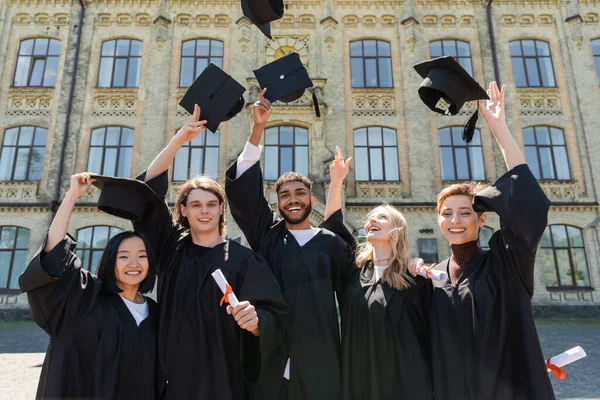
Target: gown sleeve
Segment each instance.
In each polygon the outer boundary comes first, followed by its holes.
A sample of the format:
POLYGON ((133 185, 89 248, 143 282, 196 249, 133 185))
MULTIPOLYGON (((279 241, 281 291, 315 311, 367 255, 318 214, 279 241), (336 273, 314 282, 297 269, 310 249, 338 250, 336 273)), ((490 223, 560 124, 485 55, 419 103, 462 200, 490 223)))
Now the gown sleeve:
POLYGON ((255 306, 259 321, 260 336, 256 337, 244 329, 241 334, 242 363, 244 370, 244 377, 248 386, 257 383, 263 365, 274 355, 284 339, 284 319, 289 310, 280 288, 267 263, 260 254, 255 253, 246 259, 241 285, 240 299, 246 300, 255 306))
POLYGON ((259 162, 256 163, 236 179, 237 161, 226 171, 226 182, 225 187, 231 213, 236 223, 242 231, 251 248, 255 251, 257 251, 262 240, 266 236, 270 229, 277 221, 277 217, 269 205, 267 200, 264 195, 264 191, 262 173, 259 162))
MULTIPOLYGON (((171 211, 164 199, 168 191, 168 179, 167 170, 161 174, 153 178, 146 183, 163 201, 147 208, 143 216, 137 221, 133 222, 135 231, 142 233, 146 236, 158 261, 158 272, 161 276, 161 269, 167 265, 166 261, 176 247, 179 238, 184 230, 174 223, 171 211)), ((144 172, 135 179, 144 181, 146 172, 144 172)))
POLYGON ((22 292, 27 293, 28 300, 34 321, 52 337, 57 336, 60 331, 73 320, 81 319, 90 313, 96 305, 102 288, 102 282, 88 271, 81 268, 81 262, 74 252, 76 242, 69 234, 49 252, 44 254, 43 250, 47 240, 47 236, 36 254, 19 278, 19 285, 22 292))
POLYGON ((499 216, 501 229, 494 234, 490 240, 490 248, 493 254, 501 258, 501 262, 507 267, 510 273, 522 282, 529 295, 533 296, 533 273, 536 250, 547 224, 547 218, 550 202, 527 165, 521 164, 508 171, 493 184, 476 195, 473 201, 474 210, 478 212, 494 211, 499 216))

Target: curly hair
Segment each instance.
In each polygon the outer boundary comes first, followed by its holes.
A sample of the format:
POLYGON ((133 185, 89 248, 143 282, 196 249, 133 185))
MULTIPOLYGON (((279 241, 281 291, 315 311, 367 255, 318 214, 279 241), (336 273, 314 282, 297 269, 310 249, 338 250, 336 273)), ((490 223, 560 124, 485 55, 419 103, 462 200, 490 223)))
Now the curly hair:
POLYGON ((278 195, 280 189, 283 184, 291 182, 302 182, 308 189, 310 191, 312 187, 312 181, 305 176, 299 173, 295 172, 287 172, 278 178, 275 184, 276 192, 278 195))

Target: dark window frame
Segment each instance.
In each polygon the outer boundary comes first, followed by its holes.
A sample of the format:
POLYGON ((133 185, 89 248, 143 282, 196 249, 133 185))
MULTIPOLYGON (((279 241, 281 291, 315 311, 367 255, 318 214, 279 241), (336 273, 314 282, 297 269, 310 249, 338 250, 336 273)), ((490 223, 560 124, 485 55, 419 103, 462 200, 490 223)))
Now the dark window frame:
MULTIPOLYGON (((355 129, 353 132, 353 144, 355 154, 357 148, 366 148, 367 150, 368 180, 362 180, 356 179, 357 182, 401 182, 400 167, 400 158, 398 154, 398 149, 397 130, 383 126, 376 126, 367 126, 355 129), (392 180, 387 178, 388 173, 386 168, 385 155, 385 148, 394 148, 397 156, 397 170, 398 180, 392 180), (383 175, 383 179, 373 180, 371 174, 371 162, 370 149, 381 149, 382 159, 381 157, 383 175), (381 129, 381 146, 375 145, 369 145, 369 129, 374 129, 381 129), (383 129, 393 130, 395 143, 393 146, 384 144, 384 140, 383 129), (356 132, 362 129, 366 129, 366 133, 367 145, 356 145, 356 132)), ((356 167, 356 161, 355 163, 355 169, 356 167)))
POLYGON ((133 160, 133 152, 135 137, 135 130, 124 126, 102 126, 92 130, 90 136, 90 142, 88 150, 88 166, 87 170, 101 175, 105 175, 104 165, 107 149, 117 148, 117 153, 115 163, 116 163, 115 170, 116 172, 115 177, 130 177, 132 171, 125 171, 123 176, 119 175, 118 170, 119 162, 123 148, 132 148, 132 156, 131 165, 133 160), (90 164, 90 158, 93 148, 102 148, 101 171, 92 171, 90 164), (120 128, 119 137, 119 145, 106 145, 107 135, 107 128, 120 128), (102 146, 92 144, 93 133, 99 130, 104 130, 104 137, 102 146), (132 145, 122 145, 124 130, 130 131, 132 136, 132 145))
MULTIPOLYGON (((350 62, 353 59, 362 59, 363 79, 363 86, 356 86, 352 85, 352 88, 364 88, 369 89, 386 88, 384 89, 394 88, 393 68, 392 61, 392 47, 390 42, 384 40, 372 39, 359 39, 361 40, 356 40, 349 43, 350 49, 353 43, 361 43, 361 51, 362 55, 358 56, 353 56, 351 50, 349 51, 350 55, 350 62), (389 59, 391 76, 391 86, 381 86, 381 83, 379 67, 379 59, 389 59), (367 86, 367 81, 366 60, 376 60, 377 86, 367 86), (364 41, 375 41, 376 56, 364 56, 364 41), (379 44, 380 42, 388 45, 390 56, 379 56, 379 44)), ((350 68, 351 79, 352 81, 352 68, 350 68)))
POLYGON ((585 257, 587 277, 591 285, 591 279, 588 259, 583 236, 583 230, 579 227, 567 224, 553 224, 547 226, 546 229, 549 230, 549 236, 551 243, 551 247, 543 246, 541 241, 539 247, 542 249, 551 249, 554 263, 554 269, 556 277, 557 286, 546 286, 549 288, 559 288, 563 289, 580 288, 590 288, 591 286, 578 286, 577 284, 573 258, 571 251, 571 249, 583 249, 585 257), (557 250, 566 250, 569 257, 569 267, 571 274, 571 285, 562 285, 559 264, 556 253, 557 250), (553 226, 563 226, 567 235, 567 246, 555 246, 554 241, 554 236, 551 227, 553 226), (581 237, 582 246, 571 246, 571 239, 568 227, 578 230, 581 237))
MULTIPOLYGON (((20 293, 20 288, 10 288, 10 284, 14 268, 15 256, 16 251, 23 251, 28 252, 29 248, 29 242, 31 238, 31 230, 27 228, 14 225, 0 225, 0 239, 2 236, 2 231, 6 228, 16 228, 14 241, 12 247, 8 248, 1 248, 0 252, 5 253, 9 252, 11 253, 6 282, 0 282, 0 294, 16 294, 20 293), (17 246, 19 235, 19 230, 24 230, 28 231, 29 239, 26 247, 22 248, 17 246)), ((23 272, 27 266, 27 260, 25 260, 25 264, 23 266, 23 272)), ((22 272, 22 270, 19 274, 19 276, 22 272)))
POLYGON ((526 84, 526 86, 520 86, 515 82, 516 87, 542 87, 553 88, 557 87, 556 76, 553 64, 552 56, 549 42, 537 39, 517 39, 509 42, 509 51, 511 59, 511 65, 514 75, 514 64, 513 59, 518 58, 523 60, 524 73, 526 84), (554 84, 555 85, 549 86, 544 85, 540 65, 540 58, 548 58, 550 61, 550 65, 552 69, 552 76, 554 84), (525 60, 534 58, 536 65, 536 69, 540 85, 532 86, 530 82, 530 79, 525 60), (534 41, 535 56, 529 55, 524 55, 523 48, 523 41, 534 41), (537 42, 544 43, 548 46, 548 51, 549 55, 538 55, 537 42), (510 51, 510 44, 514 43, 519 42, 520 55, 513 55, 510 51))
POLYGON ((439 262, 439 253, 438 240, 435 238, 417 238, 417 248, 420 259, 421 257, 425 263, 435 263, 439 262), (435 257, 430 258, 429 253, 422 253, 422 246, 426 243, 431 243, 435 244, 435 257))
POLYGON ((46 153, 48 129, 42 127, 26 125, 22 125, 9 128, 7 128, 4 133, 2 144, 0 147, 0 159, 5 148, 11 147, 15 148, 13 163, 11 167, 10 179, 6 180, 0 180, 0 182, 40 182, 42 173, 40 173, 40 178, 37 180, 31 180, 30 175, 32 168, 32 162, 33 150, 36 148, 43 148, 44 150, 43 156, 41 162, 40 168, 43 169, 44 161, 46 153), (30 149, 26 170, 26 179, 20 180, 15 180, 14 175, 16 171, 16 166, 18 159, 18 153, 20 149, 30 149), (19 142, 22 128, 34 128, 31 145, 19 145, 19 142), (16 143, 16 145, 9 145, 5 143, 6 137, 7 137, 6 133, 14 129, 18 129, 16 143), (35 139, 38 129, 45 130, 46 139, 44 145, 35 145, 35 139))
POLYGON ((474 136, 479 135, 479 144, 467 143, 463 141, 458 145, 454 143, 454 134, 453 130, 460 130, 461 133, 464 127, 456 126, 449 126, 438 129, 438 142, 442 180, 446 182, 461 181, 468 181, 477 180, 473 178, 474 172, 471 165, 471 156, 469 150, 471 148, 479 148, 481 155, 483 167, 483 179, 478 181, 486 181, 485 161, 482 142, 481 131, 476 128, 474 136), (443 161, 442 148, 448 148, 452 149, 452 161, 454 173, 454 179, 445 179, 443 175, 443 161), (463 148, 466 150, 466 159, 468 171, 468 178, 464 179, 458 179, 458 172, 456 150, 463 148), (451 145, 444 145, 440 144, 440 133, 448 129, 451 145))
POLYGON ((34 38, 30 38, 22 39, 19 44, 19 49, 17 54, 15 68, 12 81, 12 87, 45 87, 51 88, 56 86, 56 77, 53 85, 44 85, 44 79, 49 58, 57 58, 57 68, 55 72, 57 78, 58 73, 58 61, 60 57, 61 47, 61 40, 47 37, 36 37, 34 38), (26 85, 19 85, 17 86, 15 80, 17 76, 19 61, 20 57, 29 57, 31 60, 29 66, 29 70, 27 74, 26 85), (32 85, 30 84, 35 63, 36 60, 44 60, 44 66, 42 74, 41 85, 32 85), (34 55, 33 53, 35 49, 36 41, 40 39, 43 40, 48 40, 45 53, 44 55, 34 55), (34 40, 32 48, 32 54, 21 54, 22 47, 22 43, 29 40, 34 40), (55 55, 50 55, 48 54, 50 47, 51 41, 58 42, 59 44, 59 52, 55 55))
POLYGON ((526 153, 527 148, 535 148, 537 161, 540 174, 540 176, 536 178, 540 181, 570 181, 573 179, 570 167, 569 155, 565 137, 564 130, 553 126, 541 125, 536 125, 523 128, 523 137, 525 134, 525 130, 533 129, 533 136, 535 141, 535 145, 528 144, 524 144, 524 149, 526 153), (558 178, 556 163, 555 151, 553 150, 557 147, 564 147, 567 160, 567 165, 569 174, 569 178, 558 178), (543 171, 541 162, 540 151, 543 148, 549 148, 552 159, 553 177, 551 178, 543 178, 542 175, 543 171), (538 144, 538 137, 537 128, 547 128, 550 141, 550 145, 542 144, 538 144), (562 134, 563 144, 553 144, 552 135, 550 129, 554 129, 559 130, 562 134))
POLYGON ((179 88, 186 88, 190 86, 186 85, 182 85, 182 79, 183 65, 184 59, 190 59, 190 58, 194 60, 193 76, 191 82, 192 82, 199 76, 201 72, 196 72, 197 62, 198 59, 207 59, 207 66, 215 59, 221 59, 221 65, 214 63, 220 66, 220 68, 223 68, 224 58, 224 42, 218 39, 208 38, 198 38, 194 39, 186 40, 181 42, 181 48, 180 65, 178 85, 179 88), (209 48, 208 49, 208 56, 201 55, 197 55, 198 41, 208 41, 209 48), (190 42, 194 42, 194 55, 184 55, 183 53, 184 45, 190 42), (219 42, 221 45, 222 52, 220 56, 212 56, 212 50, 213 42, 219 42))
POLYGON ((115 39, 110 39, 102 42, 100 52, 100 59, 98 71, 98 76, 96 84, 97 88, 139 88, 141 77, 141 63, 143 55, 143 41, 137 39, 125 38, 119 38, 115 39), (102 72, 102 59, 113 58, 110 82, 109 86, 100 86, 100 79, 102 72), (125 80, 123 86, 115 86, 114 84, 116 64, 118 59, 123 59, 126 60, 125 74, 124 72, 125 80), (133 58, 138 58, 139 74, 137 77, 137 81, 135 86, 128 85, 130 60, 133 58), (128 48, 128 56, 117 56, 116 54, 118 46, 118 41, 129 41, 128 48), (103 47, 110 42, 114 42, 114 48, 113 55, 107 56, 103 55, 103 47), (141 50, 139 55, 131 55, 132 42, 138 42, 141 50))
POLYGON ((590 41, 592 49, 592 54, 593 56, 596 69, 597 75, 598 80, 600 81, 600 38, 595 38, 597 39, 593 39, 590 41), (594 51, 594 47, 595 43, 597 45, 596 49, 597 53, 594 51))
MULTIPOLYGON (((282 175, 281 154, 281 148, 292 148, 292 170, 297 172, 296 161, 296 153, 295 149, 298 147, 306 147, 307 151, 307 170, 306 177, 310 172, 310 149, 309 145, 310 137, 309 138, 310 133, 309 129, 301 126, 291 125, 280 125, 266 128, 264 134, 265 140, 263 145, 264 147, 264 160, 265 168, 264 175, 266 175, 268 169, 266 156, 268 147, 276 147, 278 150, 277 178, 282 175), (281 128, 289 128, 289 127, 293 128, 294 144, 287 144, 281 145, 281 128), (306 131, 307 135, 307 144, 296 144, 297 139, 296 134, 296 129, 302 129, 306 131), (274 129, 277 129, 277 144, 266 144, 266 138, 268 132, 274 129)), ((264 179, 268 181, 273 180, 265 177, 264 179)))
POLYGON ((217 148, 218 152, 217 159, 217 167, 216 165, 217 177, 209 176, 216 180, 218 176, 219 168, 219 164, 220 142, 221 138, 220 134, 220 130, 218 130, 214 133, 205 130, 199 134, 204 135, 203 144, 201 145, 193 145, 191 141, 186 142, 178 151, 173 161, 172 182, 184 182, 194 177, 190 175, 192 149, 203 149, 203 156, 201 161, 200 170, 201 171, 200 175, 205 175, 206 171, 206 148, 217 148), (177 157, 181 151, 187 151, 187 178, 183 180, 176 179, 175 174, 175 164, 177 157), (208 135, 219 135, 219 144, 215 145, 207 145, 207 139, 208 135))
POLYGON ((114 226, 106 225, 93 225, 80 228, 77 231, 77 240, 78 244, 75 251, 80 260, 82 268, 96 275, 97 265, 91 266, 92 259, 95 252, 104 252, 105 247, 101 248, 93 247, 96 228, 108 228, 107 234, 106 243, 114 236, 124 231, 123 229, 114 226), (84 243, 81 243, 80 237, 81 231, 91 229, 90 242, 90 246, 86 247, 84 243), (82 255, 83 252, 87 252, 88 257, 82 255), (91 268, 95 268, 96 270, 92 271, 91 268))
POLYGON ((430 58, 434 58, 442 56, 449 56, 453 57, 459 64, 461 59, 466 59, 469 61, 470 71, 471 72, 467 71, 472 77, 474 73, 473 68, 472 55, 470 47, 470 42, 464 40, 456 39, 447 39, 441 38, 443 39, 434 40, 429 43, 430 58), (431 53, 431 46, 435 43, 440 43, 441 48, 443 53, 439 56, 433 56, 431 53), (460 56, 458 49, 458 42, 467 44, 467 47, 469 52, 469 56, 460 56), (454 48, 457 56, 453 56, 449 54, 446 54, 445 50, 446 46, 446 42, 453 42, 454 48))

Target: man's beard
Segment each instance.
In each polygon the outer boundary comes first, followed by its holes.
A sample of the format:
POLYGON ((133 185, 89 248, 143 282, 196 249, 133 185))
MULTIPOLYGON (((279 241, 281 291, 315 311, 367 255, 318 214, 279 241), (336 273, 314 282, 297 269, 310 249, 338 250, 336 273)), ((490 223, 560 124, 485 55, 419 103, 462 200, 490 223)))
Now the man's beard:
POLYGON ((283 219, 289 224, 295 225, 304 222, 308 217, 309 219, 310 214, 312 211, 312 204, 309 203, 307 206, 303 207, 303 210, 300 215, 292 217, 281 208, 279 206, 279 212, 283 219))

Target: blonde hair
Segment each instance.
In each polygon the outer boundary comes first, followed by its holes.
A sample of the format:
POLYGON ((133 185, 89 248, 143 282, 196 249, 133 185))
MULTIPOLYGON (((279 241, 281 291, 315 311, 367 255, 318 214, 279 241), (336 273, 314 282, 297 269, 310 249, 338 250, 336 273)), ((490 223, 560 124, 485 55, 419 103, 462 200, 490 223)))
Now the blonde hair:
MULTIPOLYGON (((390 242, 392 250, 392 257, 388 268, 383 272, 382 281, 387 283, 392 288, 398 290, 403 290, 409 288, 414 281, 408 273, 408 266, 410 259, 409 250, 409 246, 407 238, 407 223, 403 215, 393 207, 387 204, 383 204, 373 209, 369 214, 367 218, 379 209, 383 209, 387 211, 389 216, 390 230, 390 242)), ((359 245, 357 250, 356 263, 358 268, 368 267, 372 263, 374 256, 374 250, 373 245, 366 241, 359 245)))
POLYGON ((223 204, 223 211, 219 218, 219 234, 224 238, 226 233, 225 217, 226 213, 225 192, 224 187, 219 183, 213 179, 205 176, 198 176, 185 182, 178 191, 174 208, 174 222, 189 230, 190 228, 189 222, 185 216, 181 212, 181 205, 186 206, 189 195, 192 190, 199 189, 212 193, 218 198, 219 204, 223 204))
POLYGON ((481 183, 475 182, 468 182, 462 183, 453 184, 445 188, 438 194, 437 199, 437 213, 439 214, 441 210, 443 204, 448 197, 456 195, 462 195, 469 196, 472 200, 478 192, 486 188, 488 186, 481 183))

